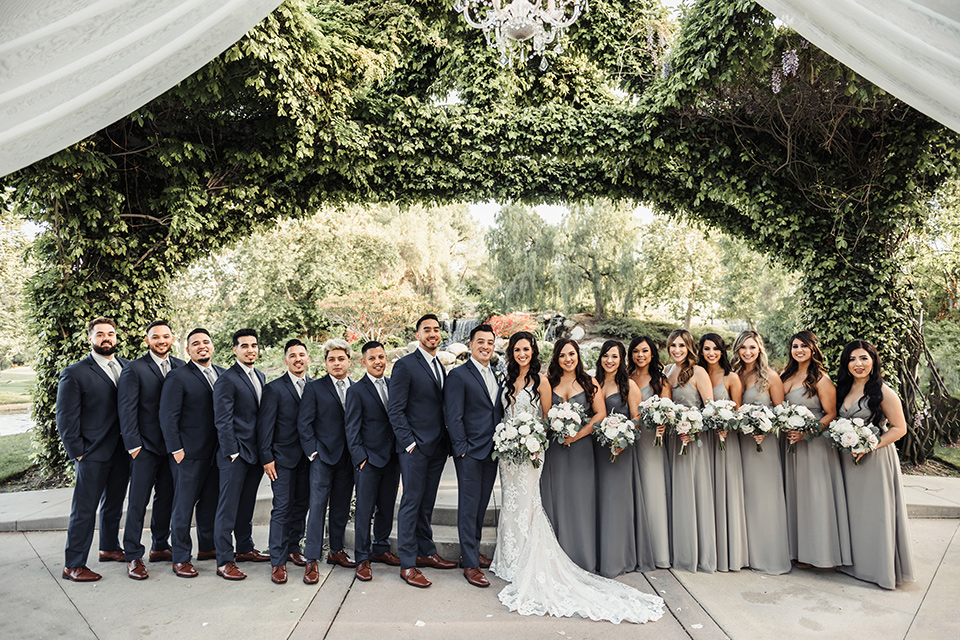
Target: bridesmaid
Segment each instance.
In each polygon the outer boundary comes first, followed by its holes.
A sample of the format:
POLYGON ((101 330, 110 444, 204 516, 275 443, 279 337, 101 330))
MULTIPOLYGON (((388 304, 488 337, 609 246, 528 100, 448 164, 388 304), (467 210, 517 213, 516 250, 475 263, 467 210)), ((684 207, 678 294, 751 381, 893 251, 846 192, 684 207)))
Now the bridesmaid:
MULTIPOLYGON (((672 529, 673 567, 695 572, 700 570, 711 574, 716 570, 717 558, 712 459, 712 454, 693 443, 688 444, 685 455, 678 455, 683 442, 689 442, 689 437, 673 435, 669 437, 672 479, 672 529)), ((689 331, 676 329, 669 335, 668 348, 674 363, 665 370, 675 403, 698 409, 714 398, 709 376, 703 368, 697 365, 696 346, 689 331)))
MULTIPOLYGON (((717 571, 738 571, 749 565, 740 444, 736 434, 711 432, 705 446, 708 442, 714 461, 715 514, 717 538, 717 571), (719 444, 722 439, 726 450, 720 450, 719 444)), ((733 373, 727 355, 727 348, 723 339, 716 333, 708 333, 700 338, 700 364, 709 374, 715 400, 731 400, 739 407, 743 390, 739 377, 733 373)))
MULTIPOLYGON (((837 450, 825 436, 806 441, 798 431, 788 431, 786 441, 795 445, 795 452, 784 451, 784 474, 789 546, 792 559, 803 569, 811 566, 826 568, 851 564, 850 535, 840 458, 837 450)), ((789 362, 781 374, 786 402, 807 407, 821 422, 824 430, 836 416, 836 389, 826 372, 816 336, 811 331, 802 331, 791 337, 789 362)))
POLYGON ((840 454, 846 491, 852 550, 852 565, 838 569, 858 579, 873 582, 886 589, 893 589, 902 582, 914 582, 915 578, 906 507, 901 480, 900 463, 894 442, 906 434, 907 427, 901 402, 895 392, 883 382, 880 361, 875 347, 868 342, 857 340, 846 345, 841 356, 837 380, 837 411, 842 418, 860 418, 880 428, 882 432, 878 448, 872 452, 855 456, 860 464, 856 466, 854 456, 844 452, 840 454))
MULTIPOLYGON (((751 569, 770 574, 787 573, 791 568, 786 519, 786 511, 780 450, 774 436, 740 435, 749 558, 751 569), (756 445, 764 441, 768 442, 761 453, 756 450, 756 445)), ((748 330, 740 333, 735 341, 732 368, 739 376, 744 390, 742 400, 743 404, 774 406, 782 403, 784 399, 783 386, 775 371, 769 367, 762 339, 757 332, 748 330)))
POLYGON ((552 389, 552 406, 568 401, 584 406, 588 421, 575 436, 566 438, 565 447, 554 444, 547 449, 541 477, 541 492, 543 508, 552 524, 561 547, 574 562, 588 572, 597 573, 597 516, 595 460, 591 435, 595 426, 606 416, 603 396, 595 382, 584 370, 577 343, 567 338, 562 338, 556 341, 547 377, 552 389))
MULTIPOLYGON (((644 553, 648 546, 652 550, 654 568, 670 568, 670 531, 669 527, 670 471, 667 463, 666 446, 655 446, 655 432, 645 430, 640 435, 634 458, 634 483, 638 560, 637 570, 645 571, 644 553)), ((654 395, 671 398, 671 390, 664 375, 657 345, 651 337, 644 336, 632 339, 629 347, 630 359, 628 370, 629 378, 640 390, 642 401, 654 395)))

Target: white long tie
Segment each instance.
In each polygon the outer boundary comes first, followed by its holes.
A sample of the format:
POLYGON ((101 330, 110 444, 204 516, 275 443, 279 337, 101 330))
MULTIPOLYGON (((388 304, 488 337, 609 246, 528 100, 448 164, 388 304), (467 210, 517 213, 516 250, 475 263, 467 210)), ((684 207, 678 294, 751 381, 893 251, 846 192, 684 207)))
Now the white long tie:
POLYGON ((343 380, 337 380, 336 384, 338 392, 339 397, 342 405, 345 407, 345 392, 346 394, 345 381, 343 380))
POLYGON ((385 378, 382 377, 376 380, 376 385, 381 399, 385 408, 388 407, 388 402, 389 400, 387 387, 385 378))
POLYGON ((203 369, 204 374, 208 381, 212 389, 217 379, 217 375, 215 371, 212 366, 203 369))
POLYGON ((108 363, 108 368, 109 368, 111 377, 116 387, 118 383, 122 367, 119 364, 115 359, 111 359, 108 363))

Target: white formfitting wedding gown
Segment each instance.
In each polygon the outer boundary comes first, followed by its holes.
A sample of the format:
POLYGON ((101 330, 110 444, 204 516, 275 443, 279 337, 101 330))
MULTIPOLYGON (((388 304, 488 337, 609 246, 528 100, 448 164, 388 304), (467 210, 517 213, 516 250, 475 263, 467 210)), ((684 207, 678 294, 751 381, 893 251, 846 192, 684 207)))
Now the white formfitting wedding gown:
MULTIPOLYGON (((658 620, 664 613, 664 601, 619 582, 586 572, 576 565, 562 550, 542 506, 540 492, 540 469, 530 464, 518 465, 501 460, 499 467, 502 498, 496 549, 491 568, 496 575, 510 583, 499 594, 499 601, 509 609, 524 615, 580 616, 587 619, 639 623, 658 620)), ((510 407, 505 397, 505 420, 523 411, 542 416, 540 400, 534 400, 531 389, 524 389, 510 407)))

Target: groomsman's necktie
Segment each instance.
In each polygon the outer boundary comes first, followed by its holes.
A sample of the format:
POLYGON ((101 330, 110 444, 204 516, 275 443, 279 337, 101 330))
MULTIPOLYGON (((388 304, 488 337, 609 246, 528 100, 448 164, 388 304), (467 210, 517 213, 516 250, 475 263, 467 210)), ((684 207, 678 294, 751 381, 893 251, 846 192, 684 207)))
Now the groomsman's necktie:
POLYGON ((116 387, 118 383, 121 371, 121 365, 114 359, 108 360, 108 368, 109 368, 111 377, 116 387))
POLYGON ((492 402, 495 404, 497 391, 497 383, 495 379, 495 375, 492 371, 489 366, 481 367, 481 373, 486 385, 488 393, 492 402))
POLYGON ((385 408, 388 407, 388 392, 385 378, 382 377, 376 380, 376 385, 381 399, 385 408))
POLYGON ((170 370, 170 363, 169 359, 165 359, 161 362, 160 369, 161 373, 164 378, 166 377, 170 370))
POLYGON ((442 390, 443 386, 443 376, 441 372, 440 364, 437 358, 434 356, 433 362, 433 366, 435 371, 435 375, 439 385, 442 390))
POLYGON ((217 375, 213 367, 208 367, 203 369, 203 372, 209 383, 212 389, 217 379, 217 375))
POLYGON ((345 392, 346 394, 345 380, 337 380, 336 384, 338 392, 339 397, 342 405, 345 407, 345 392))
POLYGON ((248 374, 250 378, 253 385, 258 402, 259 403, 261 396, 261 389, 260 382, 258 378, 254 369, 249 369, 248 374))
POLYGON ((295 387, 298 393, 298 397, 302 398, 304 387, 305 382, 303 378, 298 378, 295 383, 295 387))

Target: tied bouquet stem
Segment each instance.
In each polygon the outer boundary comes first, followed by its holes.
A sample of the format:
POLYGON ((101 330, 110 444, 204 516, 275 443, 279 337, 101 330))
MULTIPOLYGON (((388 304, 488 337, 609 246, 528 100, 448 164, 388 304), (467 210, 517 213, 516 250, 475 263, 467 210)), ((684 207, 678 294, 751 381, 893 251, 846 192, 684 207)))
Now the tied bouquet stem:
POLYGON ((518 465, 529 463, 535 468, 539 468, 542 462, 542 453, 549 447, 549 439, 547 433, 547 426, 541 418, 528 412, 521 412, 506 420, 496 426, 493 441, 493 451, 491 455, 493 459, 504 459, 509 462, 518 465))
MULTIPOLYGON (((638 424, 649 430, 656 431, 661 427, 665 427, 668 431, 674 425, 682 411, 682 407, 678 406, 669 399, 658 396, 652 396, 639 404, 638 424)), ((654 446, 663 447, 663 439, 661 434, 657 433, 654 443, 654 446)))
MULTIPOLYGON (((795 431, 800 432, 805 440, 810 440, 822 433, 823 425, 807 407, 785 402, 775 407, 774 411, 780 432, 789 431, 795 431)), ((790 442, 788 448, 788 453, 796 453, 796 443, 790 442)))
MULTIPOLYGON (((742 405, 738 410, 740 418, 737 428, 741 433, 754 436, 764 436, 768 434, 777 434, 777 424, 776 417, 773 411, 770 407, 763 405, 742 405)), ((757 442, 757 452, 762 452, 763 450, 761 442, 757 442)))
POLYGON ((633 445, 639 437, 639 433, 634 422, 619 414, 613 413, 604 418, 594 430, 595 438, 599 444, 611 450, 610 462, 617 462, 619 454, 627 447, 633 445))
POLYGON ((847 450, 854 456, 854 461, 856 465, 860 464, 859 456, 871 452, 877 449, 879 445, 880 429, 871 423, 867 423, 861 418, 838 418, 831 422, 825 434, 838 449, 847 450))
POLYGON ((712 430, 718 433, 719 442, 718 446, 719 450, 726 451, 725 439, 728 432, 736 430, 740 417, 736 409, 736 404, 730 400, 713 400, 705 405, 701 413, 703 418, 704 430, 712 430))
POLYGON ((565 437, 575 437, 586 421, 586 413, 581 405, 567 401, 551 407, 547 416, 550 434, 556 442, 564 446, 569 447, 565 442, 565 437))
MULTIPOLYGON (((673 426, 673 432, 679 436, 687 436, 691 441, 695 441, 698 446, 703 446, 698 436, 703 430, 704 426, 702 416, 699 410, 694 408, 682 408, 681 412, 673 426)), ((684 441, 677 455, 686 455, 688 442, 684 441)))

